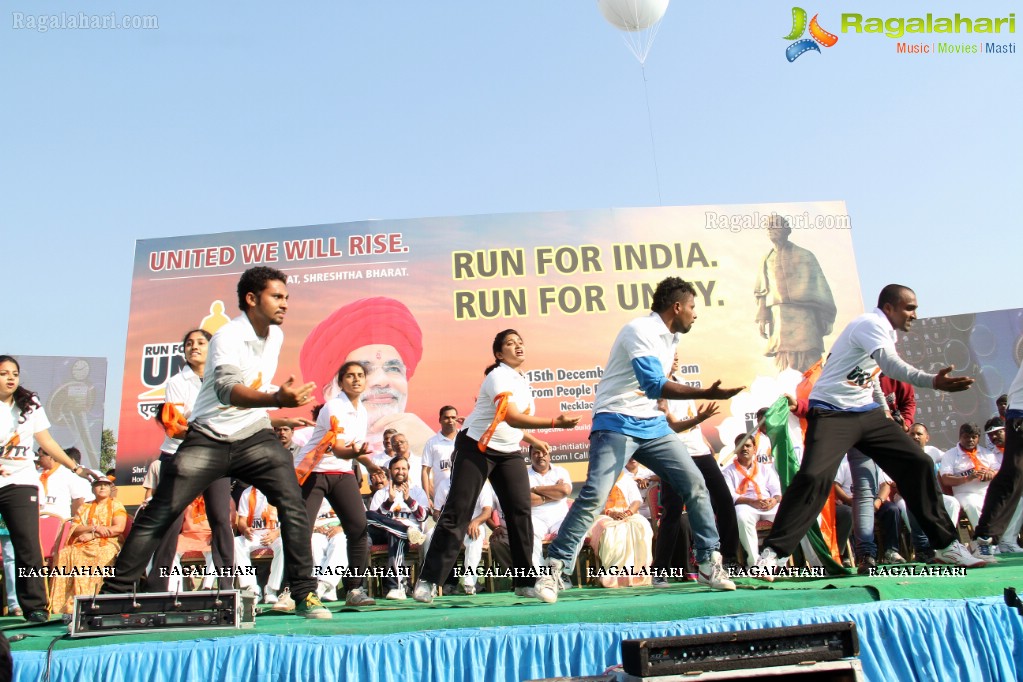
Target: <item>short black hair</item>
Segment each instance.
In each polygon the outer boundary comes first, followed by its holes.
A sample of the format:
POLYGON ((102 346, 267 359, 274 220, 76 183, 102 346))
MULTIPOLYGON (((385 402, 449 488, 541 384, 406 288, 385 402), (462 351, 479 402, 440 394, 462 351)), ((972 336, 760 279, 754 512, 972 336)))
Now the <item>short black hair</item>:
POLYGON ((247 293, 253 293, 258 297, 266 288, 270 280, 276 280, 286 284, 287 276, 280 270, 264 266, 247 269, 241 276, 238 282, 237 289, 240 310, 245 313, 249 307, 246 301, 247 293))
POLYGON ((1001 394, 996 400, 996 405, 1003 404, 1008 404, 1008 398, 1007 394, 1001 394))
POLYGON ((888 284, 880 292, 877 303, 878 308, 883 309, 885 304, 897 305, 900 301, 904 292, 915 293, 912 289, 904 285, 898 284, 888 284))
POLYGON ((408 460, 400 455, 396 455, 389 460, 387 469, 389 474, 391 468, 400 461, 404 461, 408 466, 408 460))
POLYGON ((1001 417, 995 416, 990 419, 985 423, 984 428, 985 433, 993 429, 1005 427, 1005 421, 1001 417))
POLYGON ((972 422, 968 422, 961 425, 959 432, 960 436, 966 435, 977 436, 979 437, 981 435, 981 431, 978 425, 972 422))
POLYGON ((453 406, 449 405, 444 405, 446 406, 441 407, 439 411, 439 418, 443 418, 445 412, 450 410, 454 410, 457 415, 457 408, 453 406))
POLYGON ((668 277, 658 283, 653 294, 651 308, 652 312, 661 313, 665 311, 676 302, 684 300, 687 295, 696 296, 696 290, 692 283, 677 277, 668 277))
POLYGON ((79 449, 75 447, 64 448, 65 453, 77 464, 81 464, 81 453, 79 449))
POLYGON ((929 434, 929 430, 928 428, 924 423, 920 422, 914 422, 910 430, 913 428, 918 426, 922 428, 925 432, 929 434))
POLYGON ((747 434, 742 433, 738 435, 737 435, 734 440, 734 446, 738 446, 742 440, 746 439, 747 440, 752 440, 751 438, 747 438, 747 434))

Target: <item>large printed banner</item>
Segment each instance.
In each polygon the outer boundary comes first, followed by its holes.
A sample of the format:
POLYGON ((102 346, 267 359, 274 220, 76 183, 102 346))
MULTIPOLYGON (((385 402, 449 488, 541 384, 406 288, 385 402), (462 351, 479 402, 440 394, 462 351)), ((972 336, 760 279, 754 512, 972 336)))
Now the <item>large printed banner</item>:
POLYGON ((973 377, 978 380, 970 390, 954 394, 942 393, 929 389, 916 389, 917 410, 915 420, 926 425, 930 433, 931 445, 943 450, 953 447, 958 441, 959 428, 964 423, 972 422, 982 427, 989 418, 998 414, 995 405, 997 397, 1006 393, 1023 360, 1023 308, 948 316, 923 318, 916 321, 909 333, 900 336, 898 347, 901 356, 913 365, 931 372, 953 364, 957 372, 973 377))
POLYGON ((50 422, 50 435, 64 448, 76 447, 82 453, 82 464, 97 471, 100 466, 100 452, 103 424, 107 366, 107 359, 93 357, 37 356, 17 355, 21 370, 22 385, 37 394, 50 422))
MULTIPOLYGON (((235 287, 240 273, 250 266, 270 265, 287 273, 290 303, 283 329, 286 337, 276 383, 293 374, 332 394, 332 378, 345 359, 359 359, 369 367, 369 388, 364 397, 371 419, 371 443, 379 447, 381 432, 390 425, 407 434, 415 453, 438 428, 438 408, 451 403, 463 414, 471 411, 496 332, 511 327, 521 332, 527 347, 526 369, 536 395, 538 414, 582 413, 585 419, 575 431, 540 433, 553 444, 553 459, 579 480, 584 478, 591 405, 612 342, 623 323, 649 312, 653 288, 666 275, 692 280, 697 290, 698 320, 679 348, 685 380, 701 386, 720 378, 727 385, 750 385, 752 392, 739 396, 703 429, 715 449, 750 422, 753 413, 796 379, 862 306, 846 210, 842 202, 825 203, 651 208, 376 221, 272 229, 138 241, 136 250, 118 450, 119 483, 139 483, 148 462, 157 456, 163 433, 154 419, 163 398, 163 383, 183 365, 180 343, 185 331, 198 326, 214 331, 239 312, 235 287), (791 230, 767 230, 772 214, 784 216, 791 230)), ((308 416, 306 409, 281 412, 308 416)))

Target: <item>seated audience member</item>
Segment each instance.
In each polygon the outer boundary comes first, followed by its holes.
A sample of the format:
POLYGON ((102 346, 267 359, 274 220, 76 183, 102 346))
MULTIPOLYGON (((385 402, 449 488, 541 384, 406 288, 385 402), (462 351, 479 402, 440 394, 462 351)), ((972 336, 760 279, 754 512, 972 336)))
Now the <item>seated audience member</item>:
POLYGON ((543 541, 549 535, 556 535, 569 509, 568 496, 572 490, 570 474, 563 467, 551 465, 549 452, 543 448, 532 445, 530 449, 531 466, 527 471, 529 478, 533 535, 533 551, 532 558, 534 569, 543 566, 543 541))
MULTIPOLYGON (((1018 543, 1021 527, 1023 523, 1023 499, 1021 499, 1001 536, 997 549, 998 553, 1016 553, 1023 552, 1023 548, 1018 543)), ((1005 447, 1005 422, 1003 418, 995 416, 986 422, 984 429, 990 444, 990 451, 1004 455, 1005 447)))
MULTIPOLYGON (((269 547, 273 553, 273 562, 278 562, 283 572, 283 548, 279 526, 278 513, 275 507, 270 505, 265 495, 255 487, 251 486, 244 490, 239 500, 236 516, 236 527, 239 533, 235 538, 235 564, 239 589, 253 591, 258 598, 260 594, 257 578, 251 564, 251 553, 258 548, 269 547)), ((278 604, 278 592, 268 586, 263 603, 278 604)))
MULTIPOLYGON (((910 532, 910 536, 914 549, 916 562, 933 563, 935 556, 935 552, 916 520, 908 511, 905 501, 893 483, 893 499, 899 507, 903 521, 910 532)), ((910 436, 935 463, 934 476, 939 479, 940 465, 944 454, 941 450, 929 445, 929 431, 924 423, 914 422, 909 431, 910 436)), ((943 494, 943 501, 945 510, 953 524, 958 524, 961 506, 958 500, 952 495, 943 494)))
POLYGON ((741 434, 734 439, 737 448, 735 459, 722 471, 732 493, 740 541, 747 558, 747 565, 752 566, 759 556, 759 546, 756 527, 757 522, 761 520, 773 520, 782 496, 777 472, 771 464, 760 464, 756 456, 754 439, 746 438, 745 434, 741 434))
POLYGON ((110 497, 112 482, 108 479, 101 477, 92 482, 95 500, 82 505, 74 518, 68 545, 61 551, 56 566, 66 576, 50 578, 50 608, 52 613, 72 613, 74 597, 80 595, 92 595, 98 593, 103 581, 103 575, 99 569, 112 567, 121 546, 121 535, 126 527, 127 513, 122 504, 110 497), (76 576, 70 575, 72 568, 86 568, 93 569, 76 576))
POLYGON ((441 429, 428 440, 424 446, 422 457, 422 471, 421 478, 422 486, 431 502, 433 510, 439 509, 442 505, 435 500, 435 489, 443 482, 450 478, 454 440, 458 430, 458 413, 455 407, 449 405, 441 408, 439 412, 439 422, 441 429))
MULTIPOLYGON (((390 482, 387 487, 377 491, 372 497, 367 514, 370 538, 374 544, 388 543, 388 558, 391 571, 384 577, 385 599, 394 600, 403 600, 407 598, 407 580, 402 577, 406 550, 409 544, 420 545, 424 542, 423 524, 428 516, 429 501, 421 487, 410 483, 408 460, 396 452, 389 465, 390 482)), ((393 444, 400 434, 391 439, 393 444)))
POLYGON ((203 590, 213 588, 215 580, 215 567, 212 557, 212 530, 207 516, 204 496, 200 495, 185 510, 177 542, 172 572, 167 583, 167 591, 174 592, 182 590, 185 584, 182 573, 181 559, 185 554, 195 552, 202 554, 204 561, 204 574, 201 586, 203 590))
MULTIPOLYGON (((75 515, 83 502, 85 495, 79 482, 86 483, 83 479, 59 464, 48 454, 40 448, 37 459, 39 475, 40 502, 40 513, 46 513, 55 515, 65 519, 70 519, 75 515)), ((69 448, 64 451, 71 456, 71 451, 75 448, 69 448)))
POLYGON ((0 516, 0 550, 2 550, 3 566, 3 582, 5 587, 7 602, 7 615, 23 616, 23 612, 17 600, 16 583, 16 577, 17 573, 13 545, 5 521, 0 516))
POLYGON ((598 584, 607 588, 651 585, 650 574, 638 575, 643 569, 647 569, 652 561, 653 532, 649 522, 637 513, 642 501, 639 489, 633 478, 623 472, 612 488, 602 514, 598 515, 590 532, 591 543, 599 560, 602 574, 598 576, 598 584), (623 569, 626 574, 616 574, 623 569))
POLYGON ((281 443, 289 452, 294 457, 302 449, 303 445, 294 443, 294 429, 289 425, 278 425, 273 428, 274 432, 277 436, 281 443))
POLYGON ((379 467, 386 470, 394 456, 391 438, 399 432, 394 428, 387 428, 382 433, 382 438, 381 445, 383 449, 382 452, 374 452, 371 456, 372 461, 379 467))
MULTIPOLYGON (((312 536, 312 544, 314 575, 317 579, 317 596, 323 601, 337 601, 337 589, 344 572, 349 566, 347 550, 347 540, 340 522, 329 501, 324 499, 314 524, 312 536)), ((266 586, 279 589, 282 576, 271 575, 266 586)))
POLYGON ((981 434, 978 425, 967 422, 960 427, 959 443, 943 455, 941 466, 941 483, 952 488, 954 496, 960 503, 970 522, 974 527, 978 523, 988 486, 1000 467, 1002 456, 1000 452, 992 452, 979 446, 981 434))
POLYGON ((659 479, 654 475, 652 471, 643 466, 637 460, 631 459, 626 464, 625 471, 628 476, 634 480, 641 492, 642 498, 642 503, 637 513, 641 516, 652 522, 649 500, 649 496, 652 486, 654 486, 654 492, 656 495, 656 484, 659 479))
POLYGON ((878 490, 873 501, 873 507, 876 521, 882 532, 884 545, 880 563, 885 564, 901 564, 906 563, 905 558, 898 552, 901 527, 901 514, 895 498, 895 484, 884 472, 878 469, 878 490))
POLYGON ((837 543, 842 559, 842 565, 846 568, 852 568, 852 559, 848 555, 847 547, 852 534, 853 518, 853 506, 854 502, 851 491, 852 481, 851 470, 847 458, 843 458, 836 475, 833 485, 836 501, 836 521, 837 543))
MULTIPOLYGON (((485 481, 473 511, 473 515, 466 532, 463 542, 464 552, 463 571, 461 577, 462 591, 467 595, 476 595, 477 575, 482 559, 482 553, 487 536, 486 529, 493 513, 495 494, 489 481, 485 481)), ((435 492, 434 504, 437 509, 443 508, 450 490, 450 477, 442 478, 435 492)), ((423 546, 422 555, 426 555, 433 532, 432 527, 428 532, 423 546)))
POLYGON ((396 433, 391 437, 391 442, 393 455, 402 457, 406 460, 408 468, 408 480, 410 485, 421 489, 423 458, 412 452, 407 438, 404 434, 396 433))
POLYGON ((371 496, 380 490, 388 487, 389 483, 389 474, 387 469, 383 468, 371 473, 369 481, 369 491, 371 496))

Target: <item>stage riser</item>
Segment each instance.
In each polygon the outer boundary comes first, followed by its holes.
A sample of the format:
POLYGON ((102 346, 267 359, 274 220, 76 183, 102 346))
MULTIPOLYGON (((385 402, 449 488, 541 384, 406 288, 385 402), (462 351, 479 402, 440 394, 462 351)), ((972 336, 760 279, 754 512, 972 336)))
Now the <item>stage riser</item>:
MULTIPOLYGON (((515 680, 594 675, 621 661, 621 639, 661 637, 852 620, 856 623, 863 669, 867 680, 1023 680, 1023 619, 999 597, 964 600, 899 601, 656 623, 594 624, 443 630, 381 636, 336 636, 328 637, 247 635, 206 640, 85 647, 55 652, 50 677, 53 682, 93 679, 114 682, 201 680, 208 682, 296 682, 358 679, 362 682, 476 680, 515 680)), ((45 652, 16 652, 14 680, 32 682, 41 679, 47 658, 45 652)), ((342 629, 345 615, 340 613, 333 622, 342 629)))

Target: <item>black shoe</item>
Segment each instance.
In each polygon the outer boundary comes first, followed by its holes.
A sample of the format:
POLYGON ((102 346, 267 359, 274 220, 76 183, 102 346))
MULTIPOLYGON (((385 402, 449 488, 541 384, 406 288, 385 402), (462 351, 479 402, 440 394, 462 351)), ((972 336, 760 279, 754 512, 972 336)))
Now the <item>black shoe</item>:
POLYGON ((872 556, 862 556, 858 558, 857 565, 857 573, 860 575, 869 575, 872 569, 876 569, 877 565, 875 558, 872 556))
POLYGON ((459 589, 457 583, 448 583, 443 586, 442 591, 442 596, 445 595, 449 596, 458 594, 459 589))
POLYGON ((926 549, 918 550, 915 551, 915 559, 917 563, 931 564, 936 563, 936 553, 931 547, 926 549))
POLYGON ((49 621, 50 615, 48 611, 44 610, 33 610, 24 616, 25 620, 32 623, 45 623, 49 621))
POLYGON ((651 586, 658 588, 664 588, 671 587, 667 577, 662 575, 657 575, 652 577, 651 586))

